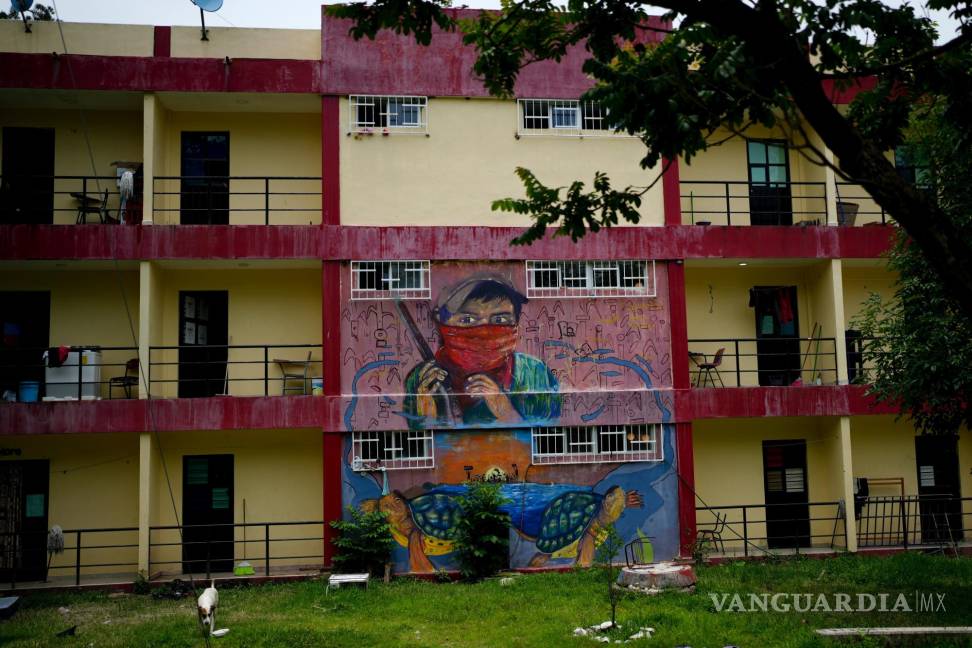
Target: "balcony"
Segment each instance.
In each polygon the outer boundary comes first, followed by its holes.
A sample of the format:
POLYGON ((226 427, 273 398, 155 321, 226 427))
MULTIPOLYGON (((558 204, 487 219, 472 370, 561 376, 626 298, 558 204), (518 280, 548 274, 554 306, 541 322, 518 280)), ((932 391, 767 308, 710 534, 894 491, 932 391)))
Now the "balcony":
POLYGON ((165 224, 240 225, 298 225, 319 224, 321 220, 321 177, 303 176, 163 176, 154 178, 153 195, 154 222, 165 224))
POLYGON ((269 396, 308 395, 314 392, 315 385, 321 386, 322 366, 320 344, 274 344, 270 345, 194 345, 149 347, 150 359, 147 378, 153 398, 201 398, 217 396, 269 396))
MULTIPOLYGON (((321 178, 313 176, 166 176, 153 178, 153 221, 160 224, 251 225, 296 225, 319 224, 321 219, 321 178)), ((0 222, 7 224, 138 224, 147 219, 144 206, 143 179, 139 171, 134 177, 134 191, 130 197, 122 198, 117 176, 69 175, 37 176, 0 176, 0 222)))
POLYGON ((826 182, 794 182, 763 185, 752 184, 746 181, 718 181, 682 180, 680 192, 682 223, 686 225, 766 226, 823 225, 827 223, 827 199, 826 182))
POLYGON ((836 339, 831 337, 777 337, 773 338, 717 338, 688 340, 692 385, 697 388, 710 387, 794 386, 837 384, 837 356, 836 339))

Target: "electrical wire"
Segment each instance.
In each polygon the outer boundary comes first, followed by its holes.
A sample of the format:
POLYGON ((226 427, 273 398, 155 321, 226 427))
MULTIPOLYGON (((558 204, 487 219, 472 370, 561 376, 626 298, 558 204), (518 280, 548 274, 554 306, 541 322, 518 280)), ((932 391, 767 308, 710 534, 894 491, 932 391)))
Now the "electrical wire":
MULTIPOLYGON (((131 333, 136 349, 136 355, 142 380, 142 384, 146 386, 146 397, 149 416, 149 428, 155 439, 158 450, 176 525, 180 539, 180 544, 184 542, 183 533, 169 473, 155 418, 155 409, 152 405, 152 400, 144 362, 140 355, 139 342, 129 302, 125 292, 116 247, 116 237, 111 237, 111 255, 113 263, 113 273, 116 278, 131 333)), ((96 183, 97 191, 102 193, 88 124, 80 99, 80 93, 71 63, 60 13, 57 6, 57 0, 52 0, 59 34, 65 59, 66 66, 73 89, 78 98, 78 111, 89 160, 96 183)), ((210 648, 210 639, 201 619, 197 616, 206 647, 210 648)), ((190 568, 188 575, 194 598, 198 596, 198 590, 190 568)))

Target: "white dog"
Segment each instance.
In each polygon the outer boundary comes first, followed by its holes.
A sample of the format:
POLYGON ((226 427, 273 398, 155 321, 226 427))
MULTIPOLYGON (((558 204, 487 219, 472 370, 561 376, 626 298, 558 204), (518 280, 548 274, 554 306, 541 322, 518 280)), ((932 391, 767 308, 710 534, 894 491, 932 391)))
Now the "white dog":
POLYGON ((216 612, 218 605, 218 593, 215 587, 214 581, 212 581, 210 586, 203 591, 197 600, 198 613, 200 621, 203 626, 208 626, 210 636, 213 636, 215 629, 215 624, 216 612))

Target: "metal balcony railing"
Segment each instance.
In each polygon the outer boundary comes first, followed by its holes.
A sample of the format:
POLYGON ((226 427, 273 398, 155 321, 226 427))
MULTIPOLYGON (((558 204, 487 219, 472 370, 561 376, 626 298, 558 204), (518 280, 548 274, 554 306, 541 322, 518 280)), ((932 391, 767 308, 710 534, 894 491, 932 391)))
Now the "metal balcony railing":
MULTIPOLYGON (((6 223, 55 224, 103 223, 114 224, 123 220, 120 213, 121 199, 117 176, 74 175, 14 175, 0 176, 0 222, 6 223)), ((134 186, 134 194, 126 206, 126 222, 140 222, 142 214, 142 178, 136 175, 134 186)))
POLYGON ((758 504, 696 507, 697 529, 696 546, 706 553, 725 556, 739 556, 762 555, 775 549, 784 549, 799 552, 806 549, 847 547, 847 542, 843 504, 839 501, 822 501, 803 504, 758 504))
POLYGON ((138 383, 137 347, 120 346, 72 346, 67 348, 69 355, 63 364, 52 366, 50 360, 44 357, 51 350, 47 348, 0 348, 0 389, 19 395, 23 382, 37 383, 36 399, 86 400, 102 398, 116 398, 137 397, 138 383))
POLYGON ((315 344, 221 345, 152 346, 149 350, 150 357, 148 379, 153 397, 202 397, 222 395, 295 395, 312 393, 314 381, 322 376, 321 346, 315 344))
MULTIPOLYGON (((253 564, 254 570, 262 576, 273 575, 273 566, 277 565, 278 573, 307 565, 321 567, 325 521, 315 520, 235 523, 200 525, 163 525, 150 527, 148 549, 149 573, 154 574, 161 570, 174 575, 190 572, 205 573, 208 579, 215 571, 231 572, 233 568, 219 569, 246 556, 253 564)), ((0 532, 0 573, 12 591, 24 585, 48 582, 81 585, 85 582, 132 582, 138 569, 138 527, 67 529, 63 531, 65 545, 62 553, 50 555, 47 548, 47 532, 0 532)))
POLYGON ((855 504, 855 512, 859 547, 908 547, 936 546, 943 548, 961 542, 972 529, 972 498, 943 495, 896 495, 892 496, 869 496, 858 500, 855 504))
POLYGON ((683 224, 741 225, 822 225, 827 223, 827 191, 825 182, 794 182, 763 185, 752 184, 746 181, 699 181, 685 180, 680 183, 681 212, 683 224))
POLYGON ((837 380, 837 355, 835 338, 793 338, 742 338, 688 339, 689 353, 694 387, 784 386, 803 384, 835 384, 837 380))
POLYGON ((155 176, 153 188, 154 201, 153 205, 154 219, 161 223, 202 224, 260 224, 267 225, 298 224, 302 225, 321 223, 321 177, 301 176, 155 176))
POLYGON ((836 182, 837 211, 838 224, 842 226, 856 226, 870 224, 887 224, 890 220, 881 206, 859 185, 847 182, 836 182))

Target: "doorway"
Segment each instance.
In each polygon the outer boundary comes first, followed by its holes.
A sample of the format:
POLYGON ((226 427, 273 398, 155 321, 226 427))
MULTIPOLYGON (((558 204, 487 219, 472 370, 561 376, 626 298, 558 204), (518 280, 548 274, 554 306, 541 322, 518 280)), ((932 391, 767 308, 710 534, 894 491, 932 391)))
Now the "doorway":
POLYGON ((750 291, 750 306, 754 308, 755 314, 758 381, 760 386, 788 386, 800 378, 800 349, 797 286, 755 286, 750 291))
POLYGON ((42 389, 39 398, 43 393, 45 374, 43 359, 43 351, 49 347, 50 305, 50 293, 45 291, 10 291, 0 293, 0 303, 3 307, 0 316, 0 326, 2 326, 2 339, 0 339, 0 394, 9 390, 16 393, 21 381, 37 381, 42 389))
POLYGON ((53 224, 55 149, 55 130, 48 128, 3 127, 2 132, 2 181, 0 185, 0 222, 7 224, 53 224))
POLYGON ((233 455, 196 455, 183 457, 183 519, 182 556, 184 573, 229 572, 233 570, 234 550, 234 459, 233 455))
POLYGON ((180 224, 229 224, 229 132, 181 132, 181 185, 180 224))
POLYGON ((45 460, 15 461, 0 461, 0 581, 45 581, 47 576, 47 540, 49 505, 49 462, 45 460))
POLYGON ((750 224, 755 226, 768 225, 792 225, 793 221, 791 189, 788 159, 788 151, 786 142, 781 140, 748 140, 747 148, 750 212, 750 224))
POLYGON ((810 531, 808 493, 806 473, 806 440, 763 441, 763 460, 767 542, 769 548, 810 547, 810 531))
POLYGON ((179 358, 178 397, 183 398, 208 397, 228 393, 227 377, 228 341, 228 291, 179 291, 179 358))
POLYGON ((916 461, 918 484, 920 523, 923 543, 933 543, 958 541, 963 539, 962 509, 958 452, 958 435, 922 435, 915 437, 916 461))

